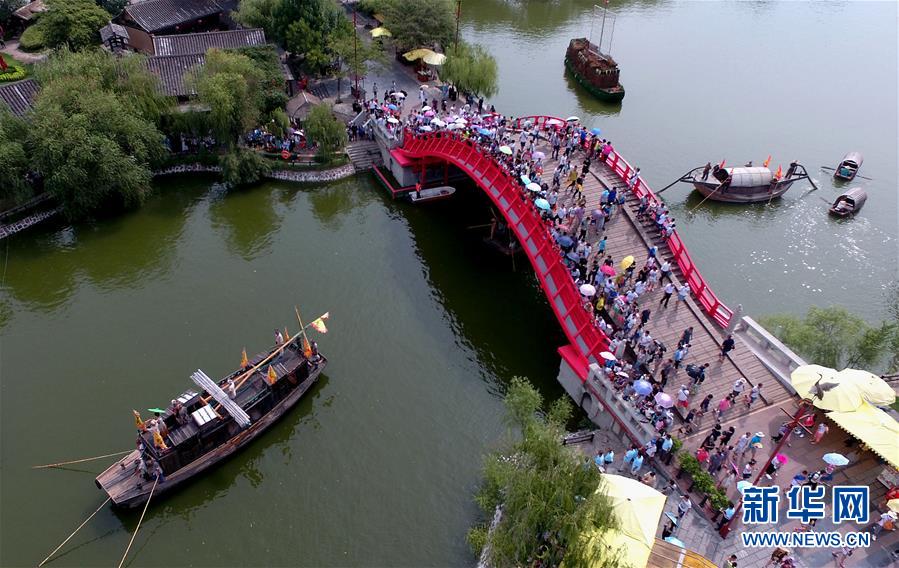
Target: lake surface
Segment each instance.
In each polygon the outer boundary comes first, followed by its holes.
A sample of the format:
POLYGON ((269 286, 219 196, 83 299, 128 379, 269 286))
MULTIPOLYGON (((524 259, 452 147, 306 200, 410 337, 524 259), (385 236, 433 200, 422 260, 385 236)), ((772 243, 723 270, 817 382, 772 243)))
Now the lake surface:
MULTIPOLYGON (((563 394, 555 382, 562 336, 529 270, 487 250, 470 226, 484 222, 484 201, 463 191, 453 201, 421 209, 390 201, 367 175, 321 186, 268 185, 227 193, 208 177, 161 180, 158 194, 144 208, 112 220, 38 228, 3 242, 4 271, 0 296, 0 566, 35 565, 104 500, 92 482, 103 461, 63 470, 30 470, 29 466, 129 449, 133 442, 132 410, 162 406, 189 386, 195 368, 220 377, 238 364, 242 347, 252 354, 269 346, 275 326, 295 330, 294 303, 308 320, 328 310, 330 332, 318 341, 332 362, 317 387, 277 426, 236 458, 150 508, 131 553, 130 566, 274 566, 471 565, 464 534, 478 513, 470 498, 478 482, 481 456, 503 438, 501 391, 514 374, 530 376, 549 398, 563 394)), ((869 201, 857 218, 841 222, 827 218, 825 202, 840 193, 825 171, 816 174, 817 193, 796 186, 779 202, 747 208, 700 203, 684 185, 665 192, 693 256, 714 289, 731 305, 741 302, 750 315, 781 311, 802 312, 807 305, 839 303, 873 320, 882 314, 881 291, 897 270, 896 4, 889 3, 620 3, 611 51, 620 62, 627 95, 621 105, 604 106, 564 76, 562 60, 569 37, 588 35, 591 2, 481 0, 463 3, 462 35, 487 45, 500 62, 501 86, 495 105, 506 113, 576 115, 601 128, 657 190, 693 166, 711 161, 788 163, 796 157, 811 170, 834 164, 851 149, 864 151, 869 201)), ((140 515, 104 510, 69 544, 55 566, 117 565, 140 515)))

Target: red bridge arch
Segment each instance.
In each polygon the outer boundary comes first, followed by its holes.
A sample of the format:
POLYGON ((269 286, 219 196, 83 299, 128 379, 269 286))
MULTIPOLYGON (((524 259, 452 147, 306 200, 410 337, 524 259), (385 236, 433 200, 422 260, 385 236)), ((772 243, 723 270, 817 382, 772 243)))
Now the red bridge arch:
POLYGON ((523 196, 516 180, 476 143, 449 132, 441 132, 416 135, 407 130, 404 134, 403 148, 397 150, 414 159, 438 158, 451 163, 463 171, 484 191, 504 217, 510 228, 514 231, 530 262, 553 311, 570 344, 559 349, 559 353, 582 380, 586 379, 589 362, 598 362, 600 352, 607 350, 610 339, 594 325, 591 314, 585 309, 583 299, 571 277, 569 269, 563 264, 561 252, 533 204, 523 196))

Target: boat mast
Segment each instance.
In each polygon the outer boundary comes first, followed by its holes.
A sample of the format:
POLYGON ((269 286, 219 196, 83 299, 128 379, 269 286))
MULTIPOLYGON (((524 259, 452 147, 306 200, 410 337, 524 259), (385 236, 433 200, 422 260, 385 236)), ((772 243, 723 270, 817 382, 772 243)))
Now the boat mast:
POLYGON ((598 46, 598 55, 602 55, 601 47, 604 33, 604 29, 606 18, 608 6, 608 1, 610 0, 605 0, 605 3, 603 11, 603 18, 601 30, 600 40, 598 46))

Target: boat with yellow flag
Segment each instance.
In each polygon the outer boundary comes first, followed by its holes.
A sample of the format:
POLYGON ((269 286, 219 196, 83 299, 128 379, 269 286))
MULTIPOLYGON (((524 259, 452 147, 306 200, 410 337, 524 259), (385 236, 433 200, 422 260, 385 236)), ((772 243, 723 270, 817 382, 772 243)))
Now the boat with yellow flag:
POLYGON ((144 504, 155 495, 166 493, 227 458, 251 442, 292 408, 318 379, 328 362, 307 334, 308 327, 326 334, 327 312, 304 327, 297 311, 300 331, 292 336, 275 329, 275 346, 249 359, 244 349, 239 368, 216 382, 200 369, 190 375, 197 388, 186 391, 173 400, 167 409, 153 408, 154 416, 144 419, 138 411, 132 411, 137 431, 137 448, 96 477, 97 486, 107 493, 114 505, 128 509, 144 504))

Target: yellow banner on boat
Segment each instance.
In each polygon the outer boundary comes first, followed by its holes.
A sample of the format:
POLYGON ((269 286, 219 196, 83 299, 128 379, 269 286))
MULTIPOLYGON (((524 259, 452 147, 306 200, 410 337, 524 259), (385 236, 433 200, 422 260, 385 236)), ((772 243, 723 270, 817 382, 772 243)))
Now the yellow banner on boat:
POLYGON ((403 56, 407 61, 413 61, 421 59, 426 63, 430 65, 442 65, 446 60, 446 56, 428 49, 420 48, 405 53, 403 56))
POLYGON ((240 363, 241 368, 243 368, 247 367, 249 363, 246 350, 245 347, 242 351, 241 365, 240 363))
POLYGON ((270 364, 268 368, 268 373, 267 377, 270 384, 274 384, 277 380, 277 375, 272 366, 270 364))
POLYGON ((133 414, 135 419, 136 427, 141 431, 145 430, 145 425, 141 418, 139 411, 133 410, 133 414))

